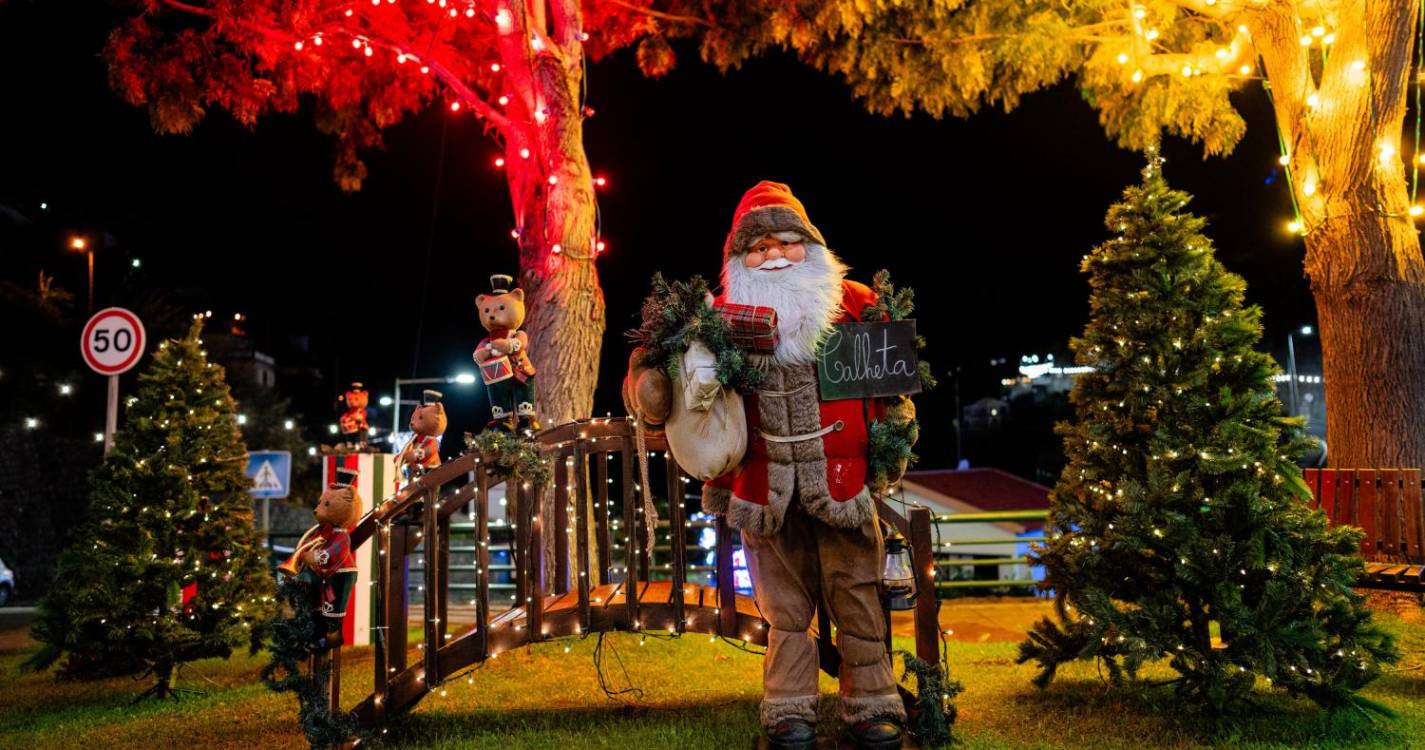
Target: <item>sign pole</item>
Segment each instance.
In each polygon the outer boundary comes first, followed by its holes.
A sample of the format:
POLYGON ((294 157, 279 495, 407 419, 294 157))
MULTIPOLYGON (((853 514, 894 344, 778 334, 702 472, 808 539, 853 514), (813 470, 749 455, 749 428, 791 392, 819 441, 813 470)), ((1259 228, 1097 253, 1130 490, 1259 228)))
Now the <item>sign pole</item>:
POLYGON ((104 452, 106 456, 112 450, 114 443, 114 437, 117 427, 117 411, 119 392, 119 375, 109 375, 108 380, 107 407, 105 423, 104 440, 104 452))

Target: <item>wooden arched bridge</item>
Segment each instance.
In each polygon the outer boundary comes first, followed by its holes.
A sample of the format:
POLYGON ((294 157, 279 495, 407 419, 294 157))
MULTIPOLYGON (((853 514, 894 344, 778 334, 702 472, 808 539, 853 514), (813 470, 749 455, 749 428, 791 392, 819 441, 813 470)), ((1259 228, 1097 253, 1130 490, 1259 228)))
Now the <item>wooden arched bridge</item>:
MULTIPOLYGON (((549 639, 607 631, 699 633, 765 645, 767 630, 753 599, 734 591, 734 533, 721 518, 715 521, 715 565, 690 565, 687 553, 690 530, 685 507, 698 488, 675 464, 661 434, 647 434, 642 449, 649 452, 651 487, 639 481, 638 441, 629 419, 595 419, 558 426, 541 432, 535 439, 552 470, 552 486, 505 486, 507 522, 490 520, 491 490, 506 480, 488 458, 470 452, 440 466, 396 492, 384 515, 368 514, 353 532, 353 547, 376 546, 373 692, 353 708, 340 707, 341 648, 325 652, 314 660, 313 670, 331 674, 326 686, 331 711, 351 711, 363 727, 377 730, 412 707, 446 680, 506 650, 549 639), (497 613, 492 607, 491 528, 513 534, 509 550, 514 606, 497 613), (472 507, 475 565, 450 565, 452 515, 472 507), (668 529, 669 565, 654 566, 642 513, 646 502, 660 506, 658 527, 668 529), (456 585, 475 594, 458 602, 474 606, 474 625, 455 633, 450 620, 452 574, 466 573, 474 580, 456 585), (422 594, 417 621, 409 600, 411 558, 419 556, 422 594), (689 580, 689 570, 710 568, 715 586, 689 580), (424 641, 410 649, 411 621, 420 622, 424 641)), ((881 502, 880 517, 910 541, 918 575, 915 617, 916 654, 931 663, 938 661, 938 628, 930 512, 914 507, 903 515, 881 502)), ((823 608, 815 627, 823 669, 835 677, 840 662, 830 639, 831 624, 823 608)))

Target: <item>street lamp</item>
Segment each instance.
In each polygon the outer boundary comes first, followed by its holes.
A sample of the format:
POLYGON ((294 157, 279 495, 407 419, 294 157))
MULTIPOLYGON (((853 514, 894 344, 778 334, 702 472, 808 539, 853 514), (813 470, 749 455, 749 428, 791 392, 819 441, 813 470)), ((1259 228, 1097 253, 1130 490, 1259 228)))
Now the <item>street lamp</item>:
POLYGON ((68 245, 69 249, 76 252, 83 252, 87 257, 88 281, 88 308, 91 315, 94 310, 93 294, 94 290, 94 262, 93 249, 87 238, 76 235, 70 238, 68 245))
POLYGON ((403 385, 417 385, 445 383, 449 384, 472 385, 478 381, 474 373, 464 372, 445 377, 407 378, 395 378, 394 399, 383 398, 379 401, 383 405, 392 405, 392 441, 395 434, 400 433, 400 414, 402 405, 420 405, 420 400, 401 400, 401 389, 403 385))

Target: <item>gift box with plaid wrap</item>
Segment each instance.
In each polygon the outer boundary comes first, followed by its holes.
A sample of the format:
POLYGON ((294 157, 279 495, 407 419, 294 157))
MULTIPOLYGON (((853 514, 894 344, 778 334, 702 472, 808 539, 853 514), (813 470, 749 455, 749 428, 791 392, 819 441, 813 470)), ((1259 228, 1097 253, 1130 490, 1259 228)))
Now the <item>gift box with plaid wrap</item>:
POLYGON ((717 305, 717 310, 730 327, 732 339, 735 345, 752 353, 761 354, 770 354, 775 352, 778 342, 777 317, 775 309, 771 307, 722 302, 717 305))

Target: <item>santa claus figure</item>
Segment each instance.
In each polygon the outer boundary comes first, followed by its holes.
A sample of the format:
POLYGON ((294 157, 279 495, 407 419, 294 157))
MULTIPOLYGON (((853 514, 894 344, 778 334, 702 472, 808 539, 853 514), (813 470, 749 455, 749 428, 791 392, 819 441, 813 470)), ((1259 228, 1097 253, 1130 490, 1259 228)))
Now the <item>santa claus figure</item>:
POLYGON ((744 399, 749 436, 746 456, 736 469, 704 485, 703 510, 724 515, 741 534, 759 610, 770 623, 760 718, 771 748, 815 748, 819 665, 817 649, 809 632, 819 599, 824 599, 837 629, 841 715, 861 748, 900 748, 904 712, 886 646, 886 624, 879 588, 884 543, 866 470, 869 424, 883 418, 890 404, 880 399, 821 400, 818 389, 817 361, 819 346, 835 323, 857 321, 876 296, 867 286, 844 278, 847 271, 786 185, 763 181, 746 193, 738 206, 724 248, 721 295, 714 304, 774 308, 777 327, 775 345, 763 357, 766 376, 758 390, 744 399))

